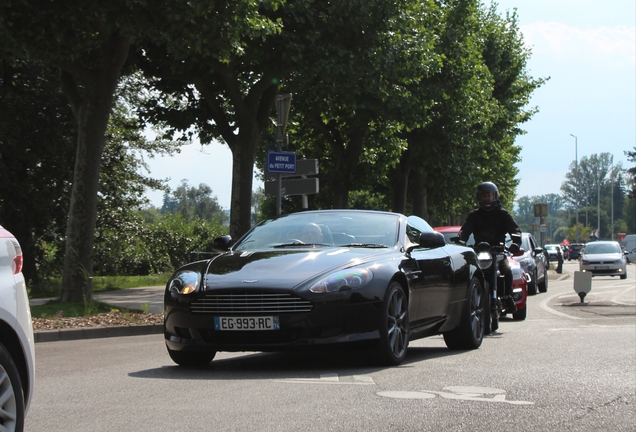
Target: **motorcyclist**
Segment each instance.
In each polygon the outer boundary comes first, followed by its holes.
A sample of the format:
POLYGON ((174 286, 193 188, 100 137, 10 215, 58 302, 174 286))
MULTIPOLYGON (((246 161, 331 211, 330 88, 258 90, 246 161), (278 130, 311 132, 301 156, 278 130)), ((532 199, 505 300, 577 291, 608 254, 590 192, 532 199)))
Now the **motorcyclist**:
MULTIPOLYGON (((472 232, 476 245, 482 242, 487 242, 491 245, 497 245, 505 243, 505 233, 511 235, 512 243, 507 249, 512 253, 518 252, 521 244, 521 230, 510 213, 501 207, 497 185, 491 182, 483 182, 477 187, 476 196, 479 208, 470 212, 459 233, 460 240, 466 242, 472 232)), ((507 259, 499 262, 499 271, 505 278, 505 296, 503 297, 507 312, 514 313, 517 309, 512 296, 512 271, 507 259)))

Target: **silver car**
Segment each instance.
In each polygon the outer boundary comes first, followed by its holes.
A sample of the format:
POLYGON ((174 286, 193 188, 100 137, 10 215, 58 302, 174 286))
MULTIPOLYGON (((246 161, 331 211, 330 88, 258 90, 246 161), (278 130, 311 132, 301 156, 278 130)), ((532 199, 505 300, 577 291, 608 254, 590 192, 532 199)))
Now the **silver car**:
POLYGON ((23 431, 24 419, 33 395, 34 371, 34 342, 31 315, 24 277, 22 273, 23 254, 20 245, 14 236, 8 231, 0 226, 0 430, 17 431, 23 431))
POLYGON ((596 241, 587 243, 581 257, 580 264, 580 270, 583 272, 591 272, 593 276, 620 276, 621 279, 627 279, 627 260, 618 242, 614 241, 596 241))

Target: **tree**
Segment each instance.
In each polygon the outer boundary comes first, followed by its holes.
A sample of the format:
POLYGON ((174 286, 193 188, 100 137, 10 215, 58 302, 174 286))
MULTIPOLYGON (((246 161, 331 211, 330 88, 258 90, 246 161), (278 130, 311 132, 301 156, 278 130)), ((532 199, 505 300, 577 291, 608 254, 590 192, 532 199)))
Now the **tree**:
POLYGON ((181 51, 202 52, 211 48, 200 43, 200 31, 214 29, 213 35, 220 35, 216 43, 227 51, 235 50, 237 35, 247 28, 258 34, 262 22, 254 19, 263 3, 252 0, 234 1, 148 2, 144 0, 113 0, 106 3, 95 0, 76 2, 53 2, 33 0, 3 0, 0 4, 0 54, 4 58, 34 58, 60 69, 63 90, 69 101, 77 122, 77 147, 67 229, 62 291, 60 297, 62 301, 82 301, 91 299, 90 277, 92 262, 100 165, 105 142, 104 138, 113 101, 113 96, 131 45, 160 41, 169 43, 168 52, 181 51), (196 22, 208 25, 202 28, 195 26, 196 22))
POLYGON ((4 113, 0 118, 0 220, 3 226, 11 231, 19 241, 23 250, 24 262, 23 272, 28 283, 37 283, 40 278, 45 277, 53 270, 44 265, 45 245, 61 244, 68 211, 72 174, 68 167, 72 165, 75 145, 72 138, 77 132, 72 112, 60 88, 58 71, 54 68, 35 61, 5 60, 0 65, 0 112, 4 113))
POLYGON ((4 20, 0 21, 0 35, 4 57, 8 54, 17 57, 27 56, 38 59, 51 66, 60 67, 62 87, 77 121, 77 146, 67 230, 61 301, 83 301, 92 295, 89 279, 91 273, 100 164, 104 145, 104 139, 116 86, 130 46, 131 30, 140 27, 139 22, 134 20, 136 8, 138 19, 144 9, 137 9, 143 2, 112 1, 107 4, 95 0, 69 4, 61 2, 21 1, 4 0, 1 9, 4 20))
POLYGON ((168 25, 173 31, 169 38, 160 38, 138 46, 135 53, 138 66, 144 71, 152 89, 146 102, 140 109, 141 116, 153 123, 165 123, 171 127, 171 133, 181 133, 183 139, 190 139, 196 135, 201 143, 205 144, 217 139, 227 144, 232 152, 232 182, 230 232, 233 237, 238 237, 251 227, 251 199, 255 149, 262 131, 267 127, 280 80, 285 73, 285 60, 292 52, 269 42, 280 26, 268 17, 276 18, 277 0, 228 2, 221 8, 202 0, 192 2, 198 13, 173 15, 156 25, 168 25))
POLYGON ((148 253, 147 224, 140 213, 140 209, 148 206, 149 202, 145 195, 146 189, 167 189, 162 181, 150 178, 142 173, 149 171, 147 165, 141 156, 141 151, 157 153, 174 151, 175 143, 159 140, 149 140, 143 135, 144 130, 137 118, 132 116, 123 101, 123 95, 119 94, 111 116, 105 137, 106 142, 102 158, 97 208, 94 261, 92 271, 98 274, 124 275, 148 274, 154 265, 152 256, 148 253))
POLYGON ((310 27, 311 37, 321 37, 308 45, 305 55, 313 60, 300 65, 285 84, 285 89, 296 95, 293 104, 293 123, 290 127, 295 150, 304 156, 318 158, 321 162, 321 193, 314 198, 317 207, 348 208, 350 191, 378 188, 382 183, 387 187, 388 168, 395 164, 405 143, 396 134, 400 127, 401 114, 421 110, 426 103, 410 92, 424 76, 437 66, 438 59, 431 49, 435 39, 433 28, 438 20, 437 8, 433 2, 344 1, 323 4, 320 12, 324 19, 312 21, 310 27), (408 110, 404 104, 407 100, 410 104, 408 110))
POLYGON ((222 225, 226 225, 227 217, 216 197, 212 195, 212 190, 207 184, 200 184, 197 188, 189 186, 188 181, 183 179, 180 186, 170 194, 164 195, 164 205, 161 209, 161 213, 166 213, 179 214, 187 221, 191 221, 198 219, 209 221, 216 220, 222 225))

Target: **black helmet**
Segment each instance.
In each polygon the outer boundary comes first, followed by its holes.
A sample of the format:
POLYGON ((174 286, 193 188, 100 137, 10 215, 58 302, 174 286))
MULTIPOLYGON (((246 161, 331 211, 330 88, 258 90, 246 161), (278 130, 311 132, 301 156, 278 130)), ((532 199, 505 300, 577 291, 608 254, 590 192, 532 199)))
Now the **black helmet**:
POLYGON ((483 182, 477 187, 476 194, 476 198, 479 204, 479 207, 489 210, 499 205, 500 203, 499 198, 499 194, 497 186, 491 182, 483 182))

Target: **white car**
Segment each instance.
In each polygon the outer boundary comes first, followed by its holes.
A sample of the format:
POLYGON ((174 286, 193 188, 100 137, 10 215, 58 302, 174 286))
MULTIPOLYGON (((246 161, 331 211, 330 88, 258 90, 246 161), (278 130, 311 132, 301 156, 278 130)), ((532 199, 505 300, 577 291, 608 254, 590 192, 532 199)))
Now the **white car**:
POLYGON ((621 279, 627 279, 627 260, 618 242, 614 241, 597 241, 588 243, 582 253, 580 261, 580 270, 583 272, 591 272, 593 276, 620 276, 621 279))
POLYGON ((34 380, 34 341, 31 315, 24 277, 22 273, 23 256, 21 248, 18 242, 10 232, 0 226, 0 430, 17 431, 23 430, 25 416, 33 394, 34 380))

